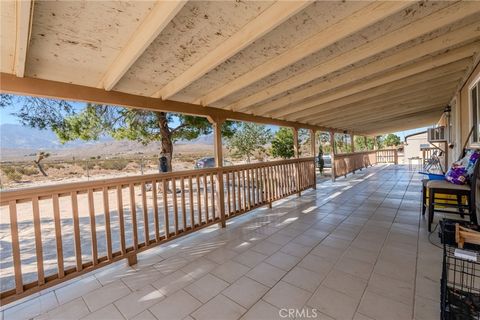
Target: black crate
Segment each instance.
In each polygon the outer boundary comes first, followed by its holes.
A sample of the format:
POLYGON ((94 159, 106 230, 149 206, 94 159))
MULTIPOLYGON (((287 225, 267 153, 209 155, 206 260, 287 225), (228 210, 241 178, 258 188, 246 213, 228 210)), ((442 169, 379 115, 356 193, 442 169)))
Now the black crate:
MULTIPOLYGON (((477 256, 477 261, 472 261, 460 258, 455 255, 456 244, 451 245, 444 241, 443 266, 441 284, 441 319, 448 320, 452 319, 461 320, 480 320, 480 259, 478 250, 470 250, 462 249, 477 256)), ((442 238, 446 240, 450 237, 448 227, 445 227, 442 238)))

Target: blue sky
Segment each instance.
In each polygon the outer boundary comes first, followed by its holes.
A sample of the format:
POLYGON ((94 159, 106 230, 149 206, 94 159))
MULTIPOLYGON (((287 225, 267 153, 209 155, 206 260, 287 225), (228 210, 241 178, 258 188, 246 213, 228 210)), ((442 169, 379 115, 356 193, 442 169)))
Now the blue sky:
MULTIPOLYGON (((5 124, 19 124, 19 122, 17 118, 10 114, 15 111, 15 107, 9 107, 5 108, 0 108, 0 125, 5 124)), ((394 133, 397 134, 402 140, 403 141, 405 136, 411 134, 422 131, 426 130, 426 128, 419 128, 417 129, 407 130, 394 133)), ((79 102, 79 106, 82 105, 79 102)))

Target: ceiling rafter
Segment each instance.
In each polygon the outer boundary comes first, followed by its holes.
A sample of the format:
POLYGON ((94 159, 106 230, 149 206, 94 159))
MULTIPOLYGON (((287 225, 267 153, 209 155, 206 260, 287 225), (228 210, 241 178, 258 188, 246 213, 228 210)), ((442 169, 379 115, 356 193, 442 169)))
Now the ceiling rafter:
POLYGON ((306 1, 277 1, 263 12, 218 46, 176 78, 152 95, 157 98, 168 99, 228 59, 290 18, 302 10, 313 2, 312 0, 306 1))
POLYGON ((480 13, 480 6, 473 2, 457 2, 445 8, 432 13, 427 16, 360 46, 337 56, 306 71, 263 89, 226 107, 227 109, 237 111, 242 111, 250 106, 268 99, 289 90, 293 89, 311 81, 322 77, 333 72, 397 46, 445 26, 472 15, 480 13))
POLYGON ((412 2, 378 2, 367 5, 349 16, 335 22, 319 32, 315 35, 292 48, 258 66, 232 81, 210 92, 204 96, 196 100, 195 103, 205 105, 209 105, 229 95, 286 67, 360 30, 404 9, 412 4, 412 2))
POLYGON ((107 70, 96 88, 103 88, 108 91, 113 89, 123 76, 158 36, 183 7, 187 1, 185 0, 170 0, 168 1, 158 1, 152 9, 150 13, 146 16, 140 25, 130 38, 126 45, 107 70))
POLYGON ((19 77, 23 77, 25 72, 27 52, 29 44, 31 32, 32 20, 34 3, 30 0, 26 0, 22 1, 15 1, 15 9, 16 29, 14 65, 14 71, 15 75, 19 77))
MULTIPOLYGON (((295 91, 285 96, 261 105, 262 112, 266 113, 287 106, 291 104, 336 88, 358 80, 379 74, 394 69, 403 64, 410 63, 425 56, 439 52, 463 43, 466 43, 472 40, 480 39, 480 22, 476 22, 471 24, 417 45, 411 47, 394 54, 360 67, 355 68, 333 78, 329 78, 300 90, 295 91)), ((245 110, 253 111, 255 107, 250 107, 245 110)))

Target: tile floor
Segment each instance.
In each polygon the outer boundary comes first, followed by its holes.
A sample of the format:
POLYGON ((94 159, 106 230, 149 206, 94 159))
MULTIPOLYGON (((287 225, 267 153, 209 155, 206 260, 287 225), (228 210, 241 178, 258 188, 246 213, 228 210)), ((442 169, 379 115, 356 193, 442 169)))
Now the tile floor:
POLYGON ((123 262, 47 290, 23 301, 2 307, 0 319, 193 319, 198 320, 261 319, 439 319, 439 282, 441 267, 441 250, 429 243, 424 219, 420 215, 420 177, 405 166, 384 165, 373 167, 333 183, 329 181, 318 184, 316 191, 308 190, 300 197, 293 196, 274 204, 273 209, 263 208, 229 221, 226 229, 212 227, 172 242, 139 255, 139 263, 131 269, 123 262))

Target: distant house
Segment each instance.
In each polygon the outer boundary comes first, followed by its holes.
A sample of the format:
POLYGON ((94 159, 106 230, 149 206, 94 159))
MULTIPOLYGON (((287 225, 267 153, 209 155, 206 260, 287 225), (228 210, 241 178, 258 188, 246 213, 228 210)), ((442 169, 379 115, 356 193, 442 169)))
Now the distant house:
POLYGON ((404 160, 407 164, 409 159, 417 158, 422 159, 422 150, 427 149, 435 147, 429 143, 427 139, 427 131, 423 131, 413 134, 409 135, 405 137, 404 150, 404 160))

